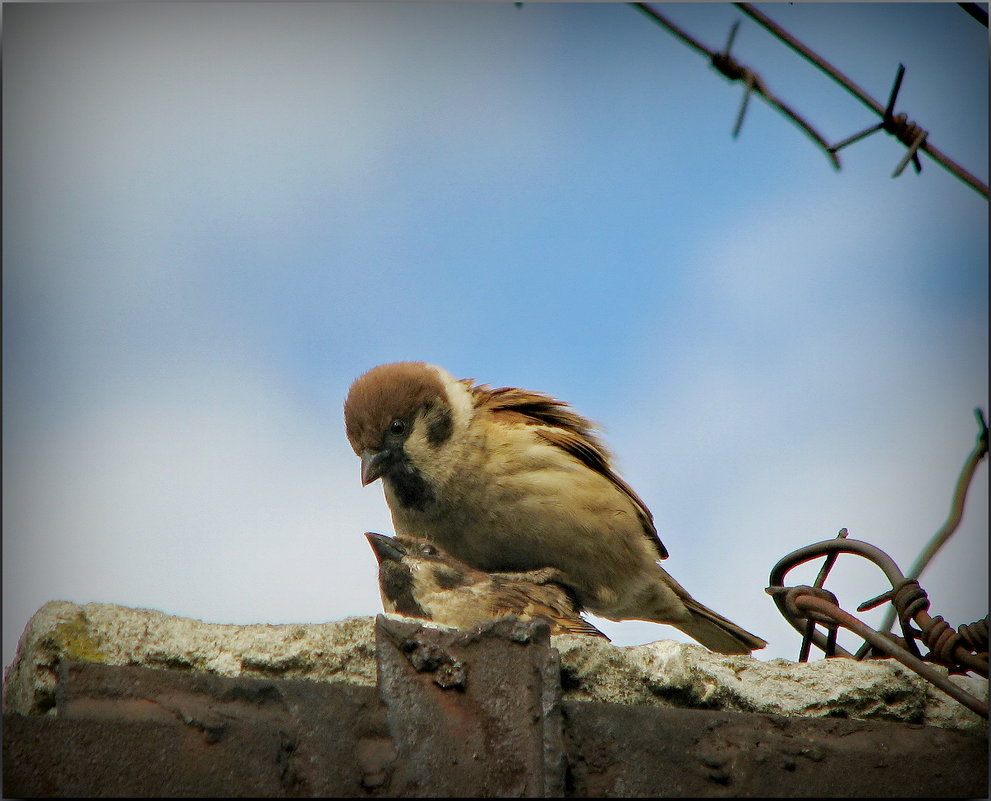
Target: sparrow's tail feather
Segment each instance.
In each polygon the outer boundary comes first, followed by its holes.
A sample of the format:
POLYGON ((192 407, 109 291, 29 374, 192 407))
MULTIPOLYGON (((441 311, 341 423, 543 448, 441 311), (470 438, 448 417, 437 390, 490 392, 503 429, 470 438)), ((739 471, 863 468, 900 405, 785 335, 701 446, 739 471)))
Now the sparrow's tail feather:
POLYGON ((725 654, 748 654, 753 650, 761 649, 767 645, 767 641, 750 633, 692 598, 682 599, 692 615, 689 621, 675 623, 676 627, 711 650, 725 654))

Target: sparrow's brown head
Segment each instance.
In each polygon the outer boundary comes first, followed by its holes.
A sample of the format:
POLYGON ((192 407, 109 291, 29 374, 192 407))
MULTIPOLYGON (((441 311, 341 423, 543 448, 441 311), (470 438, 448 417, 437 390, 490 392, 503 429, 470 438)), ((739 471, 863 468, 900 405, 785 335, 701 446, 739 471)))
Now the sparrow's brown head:
POLYGON ((383 477, 399 504, 406 508, 424 509, 435 500, 438 481, 437 471, 454 470, 453 464, 437 458, 451 438, 456 426, 465 427, 472 414, 472 402, 467 388, 441 368, 421 362, 401 362, 378 366, 359 377, 352 385, 344 406, 346 432, 351 446, 361 460, 361 479, 363 486, 383 477))

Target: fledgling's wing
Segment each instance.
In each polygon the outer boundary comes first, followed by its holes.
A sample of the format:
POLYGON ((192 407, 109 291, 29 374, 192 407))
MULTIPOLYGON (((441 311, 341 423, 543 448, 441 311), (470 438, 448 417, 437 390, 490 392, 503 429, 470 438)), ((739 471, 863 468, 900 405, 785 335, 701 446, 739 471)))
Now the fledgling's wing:
POLYGON ((589 636, 595 636, 603 638, 608 641, 610 638, 583 618, 577 616, 568 618, 554 617, 553 621, 561 633, 574 634, 589 636))
POLYGON ((491 597, 493 617, 508 614, 526 617, 543 617, 551 621, 553 633, 569 633, 609 638, 581 616, 569 597, 567 589, 554 583, 537 584, 527 581, 513 578, 513 574, 492 574, 494 590, 491 597))
POLYGON ((465 383, 474 394, 476 409, 487 411, 502 423, 532 426, 536 435, 573 456, 587 466, 609 479, 634 505, 645 535, 657 551, 659 559, 667 559, 668 553, 659 537, 650 512, 646 505, 630 486, 612 470, 610 451, 593 432, 594 424, 576 412, 566 403, 544 394, 508 387, 492 390, 485 385, 473 386, 471 380, 465 379, 465 383))

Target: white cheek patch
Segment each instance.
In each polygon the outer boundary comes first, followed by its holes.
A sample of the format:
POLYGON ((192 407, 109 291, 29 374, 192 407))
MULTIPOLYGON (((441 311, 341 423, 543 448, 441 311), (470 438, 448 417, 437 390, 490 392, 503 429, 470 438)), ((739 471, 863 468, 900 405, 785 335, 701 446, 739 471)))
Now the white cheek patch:
POLYGON ((454 427, 459 430, 467 427, 473 414, 474 404, 470 391, 459 381, 441 367, 434 365, 430 365, 436 372, 442 383, 444 390, 452 411, 454 427))
POLYGON ((444 592, 437 589, 433 582, 428 579, 426 573, 428 569, 425 565, 413 564, 410 569, 415 573, 423 571, 424 575, 423 581, 417 581, 414 577, 413 586, 413 592, 414 598, 421 608, 432 618, 436 616, 443 616, 443 605, 438 609, 435 605, 438 600, 443 600, 444 592))
POLYGON ((428 459, 430 453, 433 449, 429 445, 427 434, 427 426, 426 421, 422 415, 418 416, 410 433, 404 445, 405 450, 415 464, 422 465, 424 459, 428 459))
POLYGON ((441 379, 451 414, 451 433, 440 445, 430 442, 430 420, 436 425, 437 419, 429 416, 439 414, 439 410, 418 414, 411 430, 404 444, 404 448, 411 462, 432 487, 441 486, 453 476, 463 471, 466 457, 465 448, 466 439, 464 434, 470 426, 474 412, 473 398, 466 386, 439 367, 431 366, 441 379))

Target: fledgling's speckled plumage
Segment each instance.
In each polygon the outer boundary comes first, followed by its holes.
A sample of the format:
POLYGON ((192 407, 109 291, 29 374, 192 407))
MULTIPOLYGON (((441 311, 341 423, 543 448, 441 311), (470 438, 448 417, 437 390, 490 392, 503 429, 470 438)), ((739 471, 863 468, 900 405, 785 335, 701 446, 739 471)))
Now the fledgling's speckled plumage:
POLYGON ((600 631, 582 618, 567 588, 554 582, 553 570, 528 573, 488 573, 473 568, 454 558, 429 541, 400 536, 392 538, 373 533, 365 533, 379 561, 379 582, 383 607, 386 612, 424 619, 459 628, 470 628, 484 621, 511 615, 527 620, 541 617, 549 623, 553 634, 567 633, 606 637, 600 631))
POLYGON ((364 485, 381 477, 397 534, 430 540, 471 567, 488 572, 523 572, 556 567, 583 608, 613 620, 642 619, 674 625, 714 651, 746 654, 766 643, 695 600, 656 561, 668 557, 646 505, 614 471, 610 453, 592 432, 594 426, 565 403, 543 394, 514 388, 489 389, 470 380, 458 380, 439 367, 420 362, 402 362, 375 367, 354 381, 344 406, 348 439, 361 460, 364 485))

